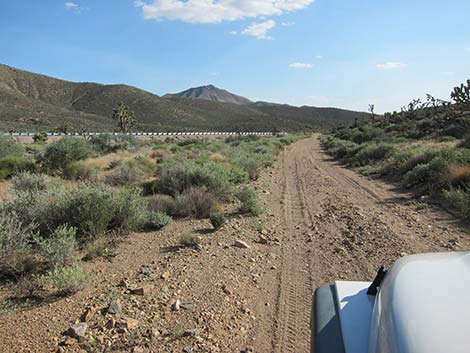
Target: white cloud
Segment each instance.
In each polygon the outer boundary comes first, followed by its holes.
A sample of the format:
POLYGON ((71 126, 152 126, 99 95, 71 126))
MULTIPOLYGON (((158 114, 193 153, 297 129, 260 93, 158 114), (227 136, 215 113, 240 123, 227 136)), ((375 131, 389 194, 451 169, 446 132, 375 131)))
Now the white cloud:
POLYGON ((398 62, 387 62, 385 63, 380 63, 375 66, 378 67, 376 68, 385 70, 396 69, 406 68, 408 65, 404 63, 398 62))
POLYGON ((156 0, 148 1, 137 0, 133 2, 135 6, 142 8, 142 14, 145 19, 159 19, 178 20, 190 23, 219 23, 225 21, 234 21, 249 18, 259 18, 263 16, 272 16, 303 9, 312 4, 315 0, 156 0))
POLYGON ((73 8, 78 8, 79 6, 79 5, 73 2, 66 2, 65 5, 67 8, 75 9, 73 8))
POLYGON ((319 55, 315 56, 315 58, 319 60, 323 59, 323 56, 319 55))
POLYGON ((232 35, 236 35, 239 33, 235 30, 233 30, 228 33, 232 35))
POLYGON ((281 26, 286 27, 292 26, 295 25, 295 22, 283 22, 282 21, 281 26))
POLYGON ((304 63, 297 62, 287 65, 291 68, 300 69, 309 69, 313 68, 313 65, 308 63, 304 63))
POLYGON ((241 32, 241 34, 255 37, 259 39, 273 39, 266 33, 270 30, 276 26, 276 22, 272 20, 262 22, 258 23, 254 23, 250 25, 241 32))
POLYGON ((82 11, 87 10, 88 10, 88 8, 80 6, 80 5, 74 2, 65 2, 64 5, 67 9, 68 10, 72 11, 77 14, 80 14, 82 11))

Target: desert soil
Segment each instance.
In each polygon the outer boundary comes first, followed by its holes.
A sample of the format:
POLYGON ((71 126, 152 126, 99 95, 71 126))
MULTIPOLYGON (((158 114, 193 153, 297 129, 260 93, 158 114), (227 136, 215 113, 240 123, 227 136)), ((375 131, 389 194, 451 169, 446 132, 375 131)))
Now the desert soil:
MULTIPOLYGON (((361 176, 331 160, 321 149, 317 135, 288 146, 279 156, 274 166, 266 170, 255 185, 268 209, 262 220, 234 215, 222 229, 211 233, 209 221, 184 220, 174 222, 160 232, 132 234, 119 246, 117 256, 109 259, 99 259, 84 265, 92 274, 90 284, 82 291, 68 298, 49 301, 27 309, 5 309, 0 319, 0 351, 5 352, 79 352, 208 352, 307 353, 310 348, 310 315, 312 295, 315 288, 338 279, 353 280, 372 280, 379 265, 390 265, 398 258, 407 254, 426 252, 470 250, 469 236, 458 229, 458 224, 450 215, 439 209, 418 208, 410 202, 413 196, 396 189, 393 185, 361 176), (177 248, 178 240, 183 233, 199 234, 202 249, 177 248), (82 321, 86 322, 87 330, 79 340, 67 337, 63 332, 82 321), (118 300, 122 308, 117 314, 110 314, 107 309, 112 300, 118 300), (232 246, 237 239, 246 243, 250 248, 232 246), (136 287, 142 289, 144 295, 135 294, 136 287)), ((6 298, 10 293, 5 289, 0 297, 6 298)))

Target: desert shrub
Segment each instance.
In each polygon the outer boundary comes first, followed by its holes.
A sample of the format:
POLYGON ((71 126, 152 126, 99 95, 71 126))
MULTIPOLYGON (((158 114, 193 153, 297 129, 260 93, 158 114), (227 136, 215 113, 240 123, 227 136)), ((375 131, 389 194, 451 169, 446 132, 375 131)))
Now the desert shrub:
POLYGON ((227 159, 228 158, 224 155, 220 153, 214 153, 209 156, 209 159, 215 162, 219 162, 221 163, 226 161, 227 159))
POLYGON ((34 171, 35 167, 34 163, 29 157, 16 155, 12 155, 0 158, 0 180, 8 178, 18 174, 22 172, 30 172, 34 171))
POLYGON ((196 235, 188 234, 183 234, 180 238, 180 239, 179 243, 183 246, 187 247, 191 247, 198 248, 200 245, 200 240, 196 235))
POLYGON ((212 213, 211 213, 209 218, 211 223, 214 228, 215 229, 219 229, 227 222, 227 218, 225 216, 222 212, 214 212, 212 213))
POLYGON ((421 164, 428 164, 433 159, 439 155, 440 151, 438 148, 422 147, 412 149, 408 150, 410 154, 409 153, 409 158, 407 158, 405 162, 401 165, 399 170, 400 174, 405 174, 413 169, 417 166, 421 164))
POLYGON ((141 191, 137 188, 120 188, 122 189, 112 191, 113 194, 112 205, 114 213, 110 223, 107 228, 121 232, 126 232, 134 230, 138 230, 144 225, 146 213, 148 206, 148 201, 141 195, 141 191))
POLYGON ((89 274, 82 269, 79 265, 75 265, 70 267, 58 267, 44 275, 40 277, 42 284, 53 286, 60 295, 70 295, 79 291, 84 288, 89 278, 89 274))
POLYGON ((459 147, 466 148, 470 149, 470 133, 467 133, 462 139, 459 145, 459 147))
POLYGON ((241 156, 235 159, 234 160, 234 164, 235 164, 240 167, 245 171, 247 172, 250 179, 255 180, 258 178, 259 174, 259 170, 263 164, 263 162, 256 156, 241 156))
POLYGON ((136 183, 145 179, 147 175, 141 170, 133 160, 127 161, 120 161, 111 171, 106 177, 106 183, 116 186, 123 185, 131 185, 136 183))
POLYGON ((212 192, 222 196, 228 193, 233 184, 240 182, 243 178, 244 174, 235 168, 223 165, 219 163, 208 160, 198 161, 200 160, 192 160, 185 158, 173 158, 166 160, 160 164, 157 170, 157 175, 159 179, 158 188, 159 192, 175 196, 192 187, 205 187, 212 192))
POLYGON ((171 217, 164 213, 158 212, 149 211, 146 216, 145 221, 143 228, 148 231, 156 230, 160 230, 171 222, 171 217))
POLYGON ((95 150, 102 154, 106 154, 114 152, 121 150, 129 150, 137 148, 139 144, 138 140, 134 136, 130 135, 119 135, 105 134, 101 134, 90 137, 90 142, 95 150))
POLYGON ((164 150, 160 149, 153 149, 151 153, 150 154, 150 158, 157 161, 158 163, 168 156, 168 152, 164 150))
POLYGON ((42 174, 38 174, 27 172, 22 172, 14 177, 12 180, 12 188, 16 193, 21 192, 27 192, 42 191, 47 189, 48 183, 48 179, 46 175, 42 174))
POLYGON ((24 156, 25 153, 25 149, 23 145, 14 141, 14 140, 8 137, 4 136, 0 136, 0 159, 11 156, 24 156))
POLYGON ((470 220, 470 188, 452 188, 449 190, 444 191, 444 195, 445 199, 456 212, 460 217, 466 220, 470 220))
POLYGON ((53 173, 59 173, 63 171, 69 163, 85 159, 91 156, 93 151, 90 145, 86 140, 80 138, 66 137, 51 144, 46 147, 43 162, 46 168, 53 173))
POLYGON ((53 268, 62 267, 73 263, 74 255, 77 246, 76 235, 76 228, 65 226, 58 227, 48 238, 36 237, 35 242, 38 248, 39 252, 46 256, 53 268))
POLYGON ((264 207, 259 203, 257 195, 254 189, 248 186, 243 186, 236 194, 236 198, 240 201, 240 205, 239 209, 241 213, 245 214, 249 214, 253 216, 257 216, 264 212, 264 207))
POLYGON ((352 164, 362 166, 375 163, 375 162, 383 160, 387 158, 392 152, 394 148, 393 145, 387 144, 383 144, 381 143, 377 144, 373 144, 363 145, 361 149, 352 157, 352 164))
POLYGON ((89 164, 84 161, 75 161, 68 164, 64 169, 63 174, 66 179, 84 181, 98 182, 99 178, 99 171, 97 167, 89 164))
POLYGON ((138 229, 142 224, 147 205, 146 201, 137 189, 130 189, 126 188, 116 189, 100 184, 96 185, 86 182, 80 182, 66 189, 62 184, 43 191, 18 193, 17 197, 4 203, 2 207, 2 212, 18 214, 22 224, 36 223, 41 236, 46 237, 50 236, 58 226, 66 225, 77 228, 77 240, 82 240, 114 230, 121 232, 138 229))
POLYGON ((116 249, 115 242, 113 238, 108 236, 100 236, 86 243, 84 249, 85 254, 84 259, 88 261, 100 257, 114 257, 116 254, 116 249))
POLYGON ((449 171, 450 164, 451 162, 445 158, 441 157, 437 157, 428 162, 430 163, 419 164, 405 174, 403 180, 404 185, 408 187, 417 187, 429 191, 431 191, 442 188, 447 184, 447 178, 449 171))
POLYGON ((149 201, 149 210, 152 212, 156 212, 165 214, 173 216, 178 216, 178 207, 176 201, 172 196, 166 195, 156 194, 151 197, 149 201))
POLYGON ((31 263, 30 251, 31 247, 31 241, 36 234, 35 229, 35 225, 31 223, 26 225, 23 224, 18 216, 14 213, 6 214, 0 211, 0 277, 7 276, 16 276, 21 273, 26 272, 33 269, 29 268, 31 263))
POLYGON ((47 133, 43 132, 38 132, 33 135, 33 139, 34 143, 45 143, 48 139, 47 133))
POLYGON ((191 187, 183 192, 182 194, 176 196, 176 200, 177 212, 180 216, 194 217, 199 219, 208 218, 210 215, 211 210, 212 210, 216 203, 216 197, 211 193, 201 188, 191 187))

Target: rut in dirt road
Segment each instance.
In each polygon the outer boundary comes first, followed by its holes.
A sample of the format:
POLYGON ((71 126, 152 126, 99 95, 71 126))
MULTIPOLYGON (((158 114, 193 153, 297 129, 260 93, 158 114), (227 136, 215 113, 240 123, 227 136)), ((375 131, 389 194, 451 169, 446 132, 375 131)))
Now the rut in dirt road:
POLYGON ((272 347, 254 347, 261 352, 296 352, 301 353, 310 352, 310 314, 313 292, 316 287, 339 279, 352 280, 371 280, 380 265, 390 265, 399 257, 414 253, 470 249, 469 241, 451 225, 452 218, 444 212, 436 211, 417 212, 412 206, 397 202, 411 196, 391 191, 393 186, 361 176, 335 163, 323 152, 317 136, 313 137, 296 143, 281 154, 272 178, 271 199, 268 200, 277 221, 273 227, 282 230, 281 249, 281 267, 276 286, 277 298, 272 347))

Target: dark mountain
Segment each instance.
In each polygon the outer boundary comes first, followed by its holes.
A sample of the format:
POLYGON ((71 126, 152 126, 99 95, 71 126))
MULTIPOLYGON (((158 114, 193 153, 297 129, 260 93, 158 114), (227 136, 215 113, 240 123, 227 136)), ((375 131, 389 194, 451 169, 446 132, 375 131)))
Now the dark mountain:
POLYGON ((137 130, 148 131, 189 131, 200 130, 225 131, 229 130, 240 131, 265 131, 282 130, 291 131, 309 129, 327 129, 365 117, 368 114, 336 109, 305 107, 299 108, 286 105, 258 104, 243 105, 231 103, 224 103, 203 99, 163 98, 149 92, 125 85, 105 85, 94 83, 75 83, 21 70, 0 64, 0 130, 31 131, 50 130, 68 124, 72 130, 84 129, 91 131, 112 131, 115 125, 111 118, 113 109, 122 101, 135 112, 138 122, 137 130))
POLYGON ((244 105, 252 103, 250 100, 244 97, 236 95, 225 90, 216 87, 212 85, 206 85, 208 86, 203 86, 189 89, 179 93, 171 94, 167 94, 162 97, 165 98, 181 98, 200 99, 224 103, 230 103, 244 105))

